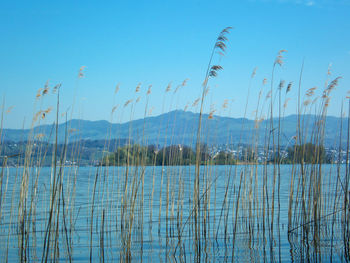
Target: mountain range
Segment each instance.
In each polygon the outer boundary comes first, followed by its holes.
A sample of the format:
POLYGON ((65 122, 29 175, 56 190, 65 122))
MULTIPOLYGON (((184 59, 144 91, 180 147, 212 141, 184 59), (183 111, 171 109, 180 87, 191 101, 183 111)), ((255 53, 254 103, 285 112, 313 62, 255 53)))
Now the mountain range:
MULTIPOLYGON (((143 118, 124 123, 111 123, 107 121, 93 121, 74 119, 58 125, 58 142, 63 144, 68 133, 69 142, 81 140, 129 139, 135 143, 144 144, 153 144, 162 146, 175 144, 194 145, 198 126, 199 114, 187 111, 176 110, 156 116, 143 118)), ((276 140, 278 135, 278 125, 280 120, 280 137, 281 145, 287 145, 293 142, 293 138, 297 135, 297 131, 298 115, 290 115, 280 119, 274 118, 272 127, 269 119, 260 121, 259 123, 253 120, 242 118, 234 118, 203 114, 202 120, 201 141, 209 145, 250 144, 254 141, 261 145, 265 142, 266 134, 270 133, 274 133, 276 140)), ((3 129, 2 134, 2 141, 10 141, 14 142, 27 141, 31 135, 34 139, 40 137, 49 142, 54 142, 55 138, 55 124, 37 126, 33 130, 27 129, 3 129)), ((330 147, 339 145, 340 134, 342 134, 342 143, 346 143, 347 125, 347 119, 338 118, 338 117, 327 116, 325 119, 324 140, 324 145, 330 147), (342 121, 342 129, 339 128, 342 121)), ((319 122, 317 116, 313 115, 302 115, 301 120, 304 141, 310 141, 318 126, 319 122)))

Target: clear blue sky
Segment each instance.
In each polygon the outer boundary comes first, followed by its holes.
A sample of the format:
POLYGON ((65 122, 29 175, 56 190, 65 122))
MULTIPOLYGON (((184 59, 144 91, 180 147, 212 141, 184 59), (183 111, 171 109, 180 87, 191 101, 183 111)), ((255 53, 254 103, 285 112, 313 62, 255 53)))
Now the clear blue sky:
MULTIPOLYGON (((272 66, 278 51, 285 48, 288 52, 284 56, 285 66, 276 69, 275 78, 276 86, 281 79, 295 82, 289 96, 291 100, 285 114, 295 113, 295 105, 300 68, 305 58, 302 88, 303 94, 307 89, 317 86, 319 95, 324 88, 329 63, 333 63, 330 79, 343 76, 333 94, 329 111, 329 115, 339 115, 341 103, 350 87, 350 0, 310 0, 170 1, 157 1, 0 1, 0 97, 5 99, 5 112, 12 106, 11 111, 4 116, 4 127, 11 128, 30 127, 34 113, 52 106, 55 112, 55 97, 51 93, 40 100, 35 99, 38 88, 43 88, 48 79, 51 87, 61 82, 61 112, 68 110, 72 117, 93 120, 111 120, 111 109, 119 104, 112 120, 116 122, 143 117, 145 108, 147 86, 153 85, 148 107, 153 109, 152 116, 177 108, 181 109, 199 97, 205 72, 212 47, 218 34, 224 27, 232 26, 226 56, 220 60, 224 70, 209 84, 211 88, 207 98, 207 110, 215 108, 217 114, 242 117, 252 69, 259 67, 252 83, 247 117, 253 118, 252 113, 256 107, 258 94, 264 78, 271 79, 272 66), (188 85, 180 89, 177 94, 163 92, 171 81, 174 89, 188 77, 188 85), (131 106, 123 107, 125 101, 142 96, 130 117, 131 106), (229 109, 224 110, 220 107, 225 99, 234 100, 229 109), (83 78, 76 80, 80 66, 86 66, 83 78), (141 91, 135 95, 135 87, 141 82, 141 91), (120 82, 120 91, 114 95, 115 86, 120 82)), ((54 112, 48 114, 44 123, 52 123, 54 116, 54 112)), ((270 84, 262 90, 265 97, 270 84)))

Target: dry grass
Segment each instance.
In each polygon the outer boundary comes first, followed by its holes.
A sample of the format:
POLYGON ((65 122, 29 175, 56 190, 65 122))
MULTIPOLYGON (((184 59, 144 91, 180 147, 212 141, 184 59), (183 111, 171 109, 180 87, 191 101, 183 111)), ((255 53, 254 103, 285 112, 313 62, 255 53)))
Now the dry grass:
MULTIPOLYGON (((291 256, 299 256, 294 261, 350 260, 349 170, 348 165, 350 133, 350 101, 347 123, 340 122, 339 142, 334 142, 342 148, 342 127, 346 125, 347 129, 346 167, 344 173, 342 165, 325 166, 316 154, 311 163, 298 162, 295 158, 290 165, 290 177, 287 204, 281 204, 284 166, 281 151, 294 144, 294 149, 301 149, 301 155, 306 151, 305 142, 311 142, 316 145, 324 145, 327 110, 329 106, 331 93, 339 83, 339 77, 327 82, 318 99, 313 99, 320 89, 310 88, 302 97, 302 65, 298 87, 298 119, 294 137, 290 139, 287 146, 282 144, 284 116, 293 82, 286 85, 282 79, 277 85, 275 68, 284 64, 284 50, 279 51, 272 66, 270 86, 265 87, 268 80, 264 79, 255 112, 255 128, 249 131, 245 122, 251 87, 255 84, 256 68, 252 74, 248 86, 247 97, 238 145, 243 141, 244 132, 249 134, 251 152, 246 151, 241 165, 220 167, 211 165, 210 159, 203 162, 201 144, 209 138, 203 138, 202 131, 209 128, 204 125, 203 118, 209 82, 213 80, 223 68, 212 61, 226 52, 227 38, 230 28, 225 28, 219 35, 214 44, 201 89, 201 97, 193 101, 192 108, 198 110, 198 123, 185 129, 192 132, 195 144, 190 146, 195 149, 195 166, 183 166, 182 152, 171 149, 168 156, 163 150, 156 154, 149 168, 148 149, 142 146, 149 144, 146 132, 148 128, 147 118, 150 111, 149 98, 152 94, 150 85, 146 90, 138 83, 132 98, 119 107, 113 102, 111 113, 111 123, 115 114, 128 115, 133 120, 136 107, 145 99, 143 130, 140 135, 140 145, 132 145, 132 128, 130 124, 127 151, 127 164, 121 168, 118 157, 113 164, 117 167, 91 167, 86 188, 88 198, 81 203, 80 167, 64 167, 72 127, 65 126, 65 143, 62 152, 58 151, 58 122, 60 111, 60 84, 50 89, 49 82, 36 94, 36 103, 40 106, 33 118, 32 128, 25 150, 20 155, 24 160, 24 166, 13 169, 15 176, 8 172, 7 157, 3 158, 0 176, 0 227, 6 230, 5 237, 0 239, 5 262, 14 261, 74 261, 79 246, 83 246, 85 251, 84 260, 97 261, 132 261, 151 260, 143 254, 150 247, 160 247, 149 252, 153 260, 162 259, 174 261, 217 261, 222 254, 227 262, 242 259, 242 250, 252 255, 258 250, 258 257, 253 256, 252 261, 282 261, 285 255, 282 249, 283 238, 287 237, 291 250, 291 256), (55 146, 52 153, 42 146, 33 158, 34 142, 46 139, 41 133, 34 133, 34 126, 43 122, 53 110, 56 114, 55 126, 51 136, 55 146), (259 164, 251 156, 258 151, 260 138, 264 141, 263 151, 268 158, 259 164), (57 98, 56 109, 42 107, 42 100, 51 95, 57 98), (46 174, 43 165, 45 158, 52 158, 48 185, 43 186, 46 174), (162 154, 162 167, 156 167, 157 154, 162 154), (316 116, 314 120, 309 117, 310 112, 316 116), (14 244, 18 253, 12 252, 14 244), (301 252, 293 254, 294 249, 301 252), (324 247, 330 244, 330 250, 324 247), (277 122, 272 119, 277 116, 277 122)), ((165 88, 163 100, 163 112, 177 108, 175 100, 187 83, 187 79, 177 86, 171 83, 165 88)), ((165 124, 166 136, 162 142, 158 131, 158 143, 166 146, 173 145, 176 117, 165 124)), ((111 126, 106 133, 104 152, 115 152, 121 145, 111 145, 110 140, 113 136, 111 126)), ((75 161, 79 164, 82 145, 77 142, 71 150, 75 161)), ((2 105, 0 140, 2 137, 4 113, 10 114, 11 108, 5 109, 5 99, 2 105)), ((213 107, 208 114, 209 122, 215 122, 215 113, 219 110, 213 107)), ((84 77, 84 66, 78 71, 78 80, 84 77)), ((226 110, 230 103, 225 99, 221 110, 226 110)), ((215 129, 207 130, 205 134, 216 133, 215 129)), ((114 90, 116 95, 120 88, 119 83, 114 90)))

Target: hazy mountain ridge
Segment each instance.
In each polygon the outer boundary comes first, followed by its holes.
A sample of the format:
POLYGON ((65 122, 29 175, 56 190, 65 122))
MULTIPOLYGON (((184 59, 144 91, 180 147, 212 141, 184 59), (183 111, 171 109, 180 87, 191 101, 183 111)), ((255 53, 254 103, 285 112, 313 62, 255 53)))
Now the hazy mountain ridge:
MULTIPOLYGON (((156 144, 163 145, 180 144, 193 145, 195 141, 195 137, 198 125, 199 114, 180 110, 176 110, 158 116, 154 116, 123 123, 111 123, 105 120, 97 121, 80 120, 74 119, 62 124, 58 124, 58 137, 59 143, 65 142, 65 135, 67 130, 69 142, 80 140, 97 140, 131 138, 135 143, 146 144, 156 144)), ((258 130, 255 128, 257 123, 253 120, 241 118, 235 118, 216 116, 212 119, 208 119, 208 114, 203 114, 202 125, 202 142, 212 145, 227 144, 238 144, 236 143, 252 144, 253 140, 263 145, 265 137, 265 132, 270 130, 270 120, 260 121, 258 130)), ((55 136, 55 124, 50 125, 42 125, 34 128, 34 132, 28 129, 4 129, 2 135, 2 140, 16 142, 28 140, 30 134, 34 134, 34 138, 44 135, 45 140, 53 143, 55 136)), ((326 118, 325 138, 324 142, 326 146, 331 146, 339 144, 340 124, 341 118, 330 116, 326 118)), ((282 144, 289 144, 293 136, 297 136, 297 115, 290 115, 281 119, 281 132, 280 136, 282 144)), ((315 127, 316 119, 316 115, 302 115, 301 120, 302 126, 307 135, 302 137, 309 139, 315 127)), ((347 129, 346 120, 343 119, 342 141, 345 142, 347 129)), ((273 123, 275 135, 277 136, 279 118, 275 118, 273 123)))

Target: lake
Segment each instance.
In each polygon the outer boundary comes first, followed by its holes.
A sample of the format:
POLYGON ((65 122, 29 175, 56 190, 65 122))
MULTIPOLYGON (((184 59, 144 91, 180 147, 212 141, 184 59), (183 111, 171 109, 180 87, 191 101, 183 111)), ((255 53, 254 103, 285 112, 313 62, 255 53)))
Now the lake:
POLYGON ((348 248, 348 206, 344 203, 347 186, 345 178, 347 174, 346 165, 308 165, 301 169, 300 165, 239 165, 235 166, 201 166, 199 180, 195 181, 195 166, 141 167, 55 167, 3 168, 1 180, 0 219, 0 253, 2 262, 39 261, 84 262, 88 261, 181 262, 255 262, 346 261, 348 248))

